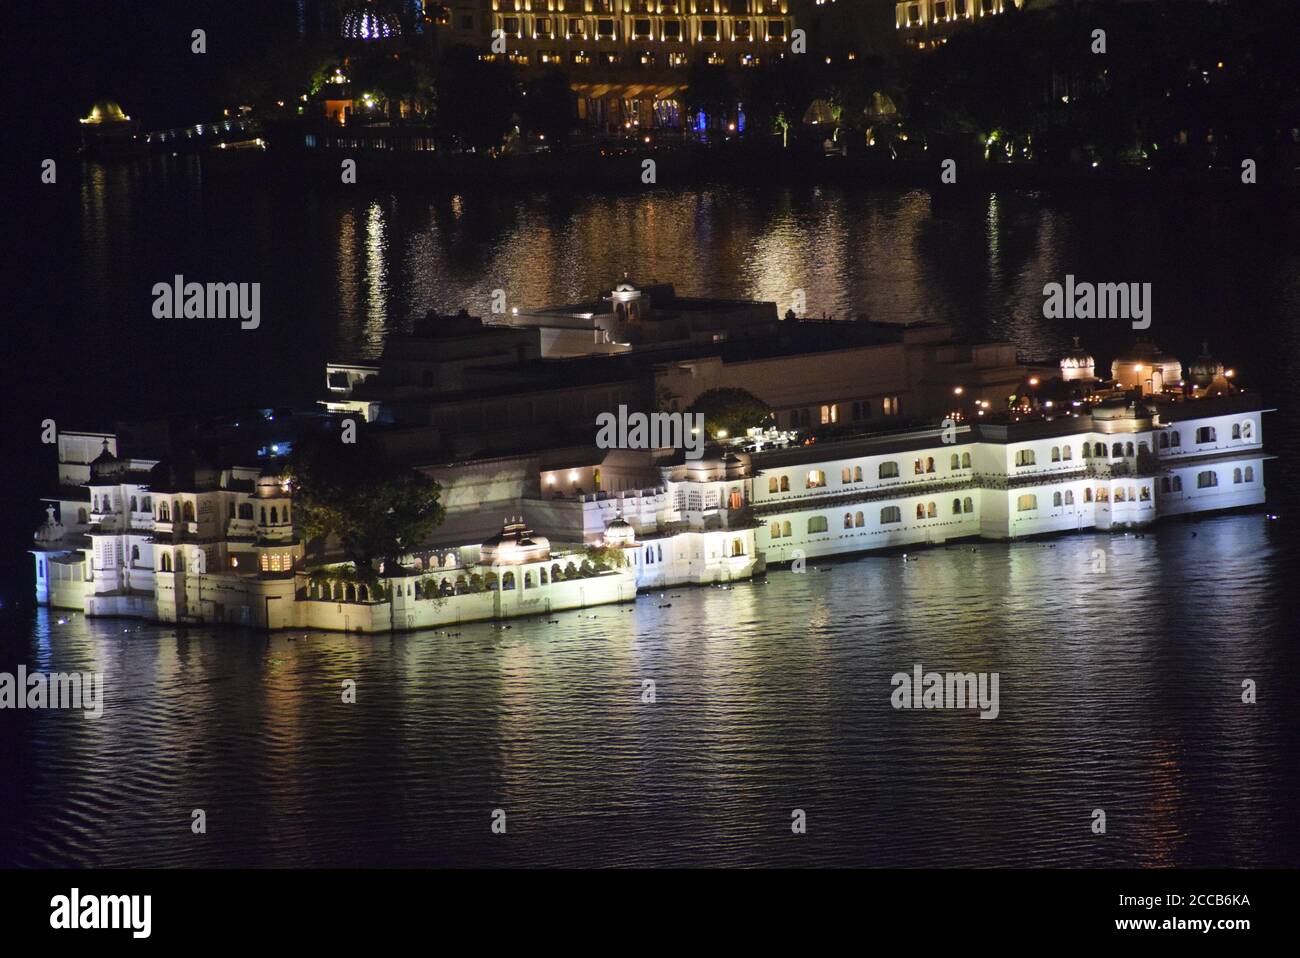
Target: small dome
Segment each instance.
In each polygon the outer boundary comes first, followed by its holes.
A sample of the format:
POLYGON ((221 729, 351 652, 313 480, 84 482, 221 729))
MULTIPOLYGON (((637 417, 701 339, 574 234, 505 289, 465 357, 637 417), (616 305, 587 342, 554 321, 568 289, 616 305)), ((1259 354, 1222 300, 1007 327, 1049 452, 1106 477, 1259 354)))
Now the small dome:
POLYGON ((1207 343, 1203 343, 1203 352, 1197 359, 1190 363, 1187 369, 1187 377, 1195 386, 1206 388, 1217 379, 1223 377, 1225 367, 1210 354, 1207 343))
POLYGON ((130 121, 130 117, 126 115, 118 103, 110 100, 100 100, 93 105, 88 115, 82 122, 88 124, 123 123, 130 121))
POLYGON ((395 16, 377 11, 371 7, 349 11, 344 17, 341 33, 345 39, 364 40, 388 39, 399 36, 401 32, 400 23, 395 16))
POLYGON ((1073 340, 1073 346, 1062 353, 1059 364, 1063 380, 1091 379, 1095 377, 1095 361, 1093 356, 1085 349, 1081 347, 1079 337, 1075 336, 1073 340))
POLYGON ((635 528, 620 516, 616 517, 607 524, 604 535, 605 544, 619 546, 632 544, 635 540, 635 528))
POLYGON ((550 556, 549 540, 543 536, 534 536, 522 521, 522 516, 507 520, 503 527, 502 532, 484 542, 480 548, 480 564, 487 565, 516 564, 547 560, 550 556))
POLYGON ((124 464, 109 450, 108 440, 104 438, 101 452, 90 464, 91 481, 111 477, 121 472, 124 464))

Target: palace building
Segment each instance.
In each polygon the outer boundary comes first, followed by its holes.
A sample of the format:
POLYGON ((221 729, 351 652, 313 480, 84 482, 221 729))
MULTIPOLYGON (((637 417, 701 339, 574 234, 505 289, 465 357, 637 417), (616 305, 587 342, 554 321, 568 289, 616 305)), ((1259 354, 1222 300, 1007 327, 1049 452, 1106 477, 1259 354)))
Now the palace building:
POLYGON ((692 126, 697 121, 683 115, 682 95, 689 65, 697 58, 711 64, 742 70, 785 55, 794 25, 788 0, 491 0, 490 35, 505 43, 503 57, 524 70, 563 66, 578 97, 579 117, 590 126, 610 130, 692 126))
MULTIPOLYGON (((679 449, 597 449, 589 442, 549 443, 534 422, 519 424, 512 448, 457 456, 435 429, 394 422, 388 411, 463 402, 464 375, 512 376, 509 354, 537 340, 511 341, 517 327, 497 328, 505 354, 482 348, 474 324, 463 317, 448 327, 449 344, 426 391, 419 359, 405 377, 419 380, 420 402, 396 384, 373 400, 375 435, 391 454, 439 481, 446 518, 425 543, 413 544, 397 564, 361 577, 327 541, 309 549, 297 528, 293 489, 281 476, 274 443, 246 464, 214 465, 185 450, 162 458, 131 455, 115 432, 60 434, 58 484, 33 545, 38 602, 91 615, 130 616, 164 621, 357 631, 410 630, 633 600, 639 590, 738 581, 794 560, 973 539, 1011 539, 1069 531, 1143 528, 1163 517, 1262 506, 1265 501, 1264 403, 1205 349, 1188 367, 1142 340, 1113 361, 1111 379, 1097 378, 1094 358, 1076 342, 1054 369, 1023 367, 1013 387, 993 377, 1003 397, 997 405, 976 387, 983 367, 929 326, 917 343, 897 338, 869 346, 902 371, 894 389, 924 411, 863 417, 872 400, 828 394, 820 414, 809 421, 801 407, 778 413, 776 425, 711 447, 696 461, 679 449), (907 359, 908 345, 930 359, 907 359)), ((709 356, 713 372, 679 394, 719 381, 745 384, 763 399, 810 387, 818 367, 828 387, 839 388, 820 362, 803 373, 797 353, 745 377, 723 378, 727 357, 709 356)), ((330 387, 345 392, 385 378, 384 365, 333 367, 330 387)), ((579 380, 559 405, 586 404, 582 419, 616 396, 606 387, 579 380)), ((651 383, 669 384, 662 367, 682 368, 652 349, 651 383)), ((631 356, 581 360, 625 363, 631 356)), ((499 394, 515 403, 529 391, 499 394)))

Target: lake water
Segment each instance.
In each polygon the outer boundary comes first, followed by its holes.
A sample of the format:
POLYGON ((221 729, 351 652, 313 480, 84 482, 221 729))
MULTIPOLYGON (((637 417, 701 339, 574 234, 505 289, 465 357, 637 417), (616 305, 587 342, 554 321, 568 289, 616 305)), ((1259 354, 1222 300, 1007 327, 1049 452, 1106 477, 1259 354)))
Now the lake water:
POLYGON ((390 637, 179 629, 12 608, 30 589, 30 561, 20 553, 53 479, 52 465, 34 456, 16 489, 34 505, 6 522, 4 660, 44 671, 104 671, 108 704, 98 721, 63 712, 6 712, 0 864, 173 865, 1300 865, 1300 655, 1297 651, 1296 463, 1300 462, 1300 232, 1293 203, 1228 196, 988 194, 937 198, 927 191, 786 187, 759 192, 712 188, 635 195, 461 194, 439 189, 350 194, 208 176, 191 160, 155 159, 136 167, 87 167, 82 182, 35 210, 28 230, 39 279, 20 306, 48 320, 25 331, 69 372, 29 401, 33 411, 71 425, 102 412, 178 411, 309 398, 320 392, 326 358, 376 356, 388 334, 427 310, 486 312, 493 288, 519 306, 578 300, 622 275, 675 282, 682 293, 787 300, 803 288, 812 315, 947 318, 968 335, 1012 338, 1027 357, 1047 357, 1081 333, 1103 368, 1133 334, 1114 323, 1047 323, 1041 316, 1043 283, 1064 278, 1153 282, 1154 337, 1186 362, 1204 339, 1278 410, 1265 418, 1270 513, 1164 524, 1142 536, 1078 534, 1042 542, 980 543, 837 562, 730 588, 680 589, 621 605, 537 620, 390 637), (263 283, 263 327, 254 331, 153 320, 150 287, 181 272, 188 279, 263 283), (927 670, 999 672, 1000 715, 892 709, 890 677, 919 663, 927 670), (194 808, 206 810, 208 834, 190 834, 194 808), (807 835, 790 833, 794 808, 807 812, 807 835), (1242 680, 1257 683, 1258 704, 1241 703, 1242 680), (357 681, 357 704, 341 702, 343 680, 357 681), (1096 808, 1107 813, 1107 835, 1089 829, 1096 808), (490 831, 495 808, 506 811, 506 835, 490 831), (656 703, 642 702, 643 680, 656 682, 656 703), (1093 573, 1094 549, 1106 552, 1106 573, 1093 573))

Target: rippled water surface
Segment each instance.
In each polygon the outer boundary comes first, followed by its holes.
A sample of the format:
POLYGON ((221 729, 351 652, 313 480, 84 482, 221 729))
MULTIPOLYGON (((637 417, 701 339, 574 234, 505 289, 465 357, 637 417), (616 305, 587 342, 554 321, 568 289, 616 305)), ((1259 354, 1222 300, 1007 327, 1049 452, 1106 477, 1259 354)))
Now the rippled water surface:
MULTIPOLYGON (((927 191, 820 188, 658 190, 645 195, 323 192, 207 175, 190 161, 153 160, 135 167, 86 167, 79 190, 54 195, 25 234, 44 270, 23 309, 51 321, 19 327, 40 339, 34 355, 63 358, 83 371, 32 391, 32 417, 77 425, 106 412, 177 411, 315 397, 327 357, 377 355, 389 335, 429 309, 485 311, 493 288, 527 307, 585 297, 620 275, 672 281, 686 294, 787 299, 802 288, 812 314, 948 319, 965 335, 1011 338, 1026 356, 1044 357, 1082 333, 1104 369, 1133 333, 1116 324, 1043 321, 1040 290, 1069 271, 1087 280, 1153 282, 1153 335, 1177 356, 1195 356, 1203 338, 1279 411, 1265 417, 1269 513, 1163 524, 1142 537, 1083 534, 1016 544, 982 543, 848 560, 732 588, 679 589, 618 606, 512 623, 391 637, 245 633, 4 612, 3 662, 106 673, 107 709, 97 722, 59 711, 0 715, 0 864, 171 865, 1300 865, 1300 664, 1295 515, 1300 515, 1300 236, 1293 204, 1208 197, 1005 193, 944 199, 927 191), (261 328, 158 322, 150 314, 152 284, 181 272, 189 279, 263 282, 261 328), (892 710, 890 676, 918 663, 928 670, 999 672, 1001 714, 892 710), (194 808, 207 812, 207 835, 189 831, 194 808), (807 812, 807 835, 790 833, 794 808, 807 812), (495 808, 507 812, 507 835, 490 833, 495 808), (1258 704, 1241 703, 1243 680, 1257 683, 1258 704), (341 703, 344 680, 357 681, 358 703, 341 703), (1107 812, 1107 835, 1089 831, 1097 808, 1107 812), (645 679, 656 682, 656 703, 641 701, 645 679), (1093 573, 1094 549, 1105 551, 1106 573, 1093 573)), ((32 460, 18 480, 33 511, 12 510, 12 553, 19 558, 54 474, 51 462, 32 460)), ((31 591, 29 561, 0 581, 8 605, 31 591)))
POLYGON ((103 670, 108 684, 106 711, 97 722, 57 711, 19 714, 20 831, 5 836, 6 854, 22 864, 153 865, 734 865, 824 863, 847 865, 1299 865, 1298 792, 1296 600, 1275 578, 1292 547, 1262 515, 1170 525, 1142 537, 1083 534, 1039 542, 964 545, 826 564, 728 588, 680 589, 621 605, 541 619, 390 637, 222 632, 41 616, 32 664, 44 669, 103 670), (889 704, 893 672, 925 669, 999 672, 1000 715, 986 722, 974 712, 896 711, 889 704), (1106 810, 1108 834, 1095 837, 1088 827, 1095 808, 1106 810), (193 808, 207 811, 208 834, 189 832, 193 808), (1242 679, 1257 681, 1258 705, 1240 702, 1242 679), (794 808, 807 812, 808 834, 790 834, 794 808), (491 835, 490 815, 505 809, 507 835, 491 835), (342 703, 343 680, 357 681, 357 703, 342 703), (1107 555, 1107 574, 1092 573, 1096 548, 1107 555), (656 703, 642 702, 645 679, 655 681, 656 703))

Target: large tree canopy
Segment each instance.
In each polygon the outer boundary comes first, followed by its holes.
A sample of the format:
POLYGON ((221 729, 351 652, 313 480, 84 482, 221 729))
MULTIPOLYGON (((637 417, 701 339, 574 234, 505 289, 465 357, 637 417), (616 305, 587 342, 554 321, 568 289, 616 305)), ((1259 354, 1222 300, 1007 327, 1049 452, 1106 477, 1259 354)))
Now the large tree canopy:
POLYGON ((701 393, 688 409, 688 413, 703 413, 706 432, 712 438, 723 438, 743 436, 746 430, 768 424, 772 418, 771 408, 760 399, 747 391, 739 388, 716 388, 701 393))
POLYGON ((343 443, 336 434, 301 442, 295 449, 286 471, 291 482, 300 523, 309 538, 334 534, 359 572, 370 575, 374 560, 392 561, 424 540, 443 520, 446 511, 438 499, 441 489, 437 482, 420 473, 389 461, 382 449, 360 433, 356 443, 343 443))

